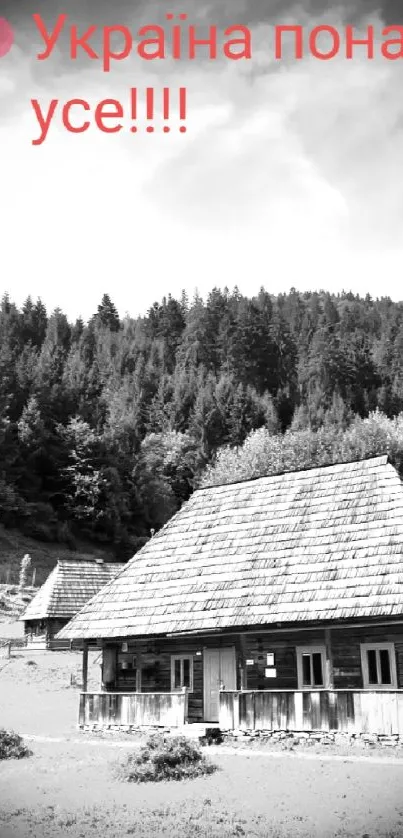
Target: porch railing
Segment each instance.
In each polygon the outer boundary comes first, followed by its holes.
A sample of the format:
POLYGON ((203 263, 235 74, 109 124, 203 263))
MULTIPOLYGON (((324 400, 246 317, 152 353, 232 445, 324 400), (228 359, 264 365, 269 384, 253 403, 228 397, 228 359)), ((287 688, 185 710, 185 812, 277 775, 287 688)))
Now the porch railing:
POLYGON ((102 728, 110 726, 127 726, 140 727, 155 726, 180 727, 184 725, 187 718, 187 692, 175 693, 132 693, 86 692, 80 694, 79 719, 79 726, 96 726, 102 728))
POLYGON ((313 732, 318 731, 366 734, 403 735, 403 690, 377 691, 350 690, 292 691, 225 691, 220 691, 220 715, 219 722, 221 730, 252 730, 313 732))

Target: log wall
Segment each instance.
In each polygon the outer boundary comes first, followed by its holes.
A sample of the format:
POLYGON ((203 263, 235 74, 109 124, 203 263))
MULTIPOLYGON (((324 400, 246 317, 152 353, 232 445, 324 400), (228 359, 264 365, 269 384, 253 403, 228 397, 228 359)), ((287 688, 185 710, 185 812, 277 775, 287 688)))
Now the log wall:
POLYGON ((205 648, 236 647, 237 689, 252 692, 268 691, 276 693, 298 692, 297 661, 297 646, 324 645, 328 651, 328 680, 327 687, 331 690, 354 690, 358 694, 363 687, 360 644, 374 642, 394 643, 396 656, 397 688, 403 690, 403 626, 374 626, 370 628, 318 628, 307 630, 296 629, 287 631, 262 628, 261 632, 251 631, 229 635, 211 635, 207 637, 187 637, 165 638, 148 642, 128 638, 124 653, 121 642, 104 643, 104 648, 112 651, 116 659, 116 670, 113 680, 103 686, 110 693, 169 693, 171 689, 171 655, 189 655, 193 662, 193 688, 188 697, 188 722, 199 722, 204 720, 203 694, 203 653, 205 648), (276 678, 266 678, 268 653, 274 653, 276 678), (121 666, 122 660, 128 661, 128 668, 123 670, 121 666))
POLYGON ((244 687, 249 690, 297 690, 298 686, 296 650, 298 646, 321 645, 328 646, 329 669, 330 679, 329 687, 337 689, 355 689, 359 690, 363 688, 360 645, 364 643, 394 643, 396 655, 397 687, 403 689, 403 626, 377 626, 367 628, 335 628, 327 630, 320 628, 310 631, 244 633, 244 655, 241 664, 245 667, 244 687), (265 678, 266 662, 266 654, 273 651, 275 657, 276 679, 265 678), (253 661, 252 665, 247 665, 247 660, 253 661))
POLYGON ((124 653, 119 651, 119 659, 131 661, 135 658, 136 669, 128 670, 118 670, 116 679, 108 688, 113 692, 136 692, 137 676, 137 667, 141 672, 141 693, 171 692, 171 656, 182 655, 191 657, 193 664, 193 689, 188 695, 188 720, 192 722, 203 721, 204 716, 203 699, 203 652, 205 648, 235 647, 237 656, 237 686, 241 687, 240 668, 240 638, 238 634, 230 637, 190 638, 173 638, 150 643, 138 643, 129 640, 127 644, 128 651, 124 653))

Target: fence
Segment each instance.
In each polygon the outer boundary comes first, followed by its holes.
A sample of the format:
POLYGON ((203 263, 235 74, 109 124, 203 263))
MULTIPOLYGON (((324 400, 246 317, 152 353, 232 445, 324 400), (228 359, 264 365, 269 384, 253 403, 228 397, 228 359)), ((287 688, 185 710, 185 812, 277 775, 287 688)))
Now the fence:
POLYGON ((10 657, 11 653, 13 649, 25 648, 27 645, 27 640, 25 636, 20 638, 0 638, 0 657, 10 657))
MULTIPOLYGON (((0 568, 0 585, 2 585, 19 588, 20 578, 20 568, 15 566, 9 566, 5 568, 4 567, 0 568)), ((30 590, 35 588, 37 570, 34 568, 28 571, 26 583, 24 586, 24 590, 30 590)))

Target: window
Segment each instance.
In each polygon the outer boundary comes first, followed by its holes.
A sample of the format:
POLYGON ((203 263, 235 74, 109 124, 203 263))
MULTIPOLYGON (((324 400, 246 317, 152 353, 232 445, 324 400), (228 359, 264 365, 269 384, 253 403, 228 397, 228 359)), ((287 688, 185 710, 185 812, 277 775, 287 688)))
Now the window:
POLYGON ((326 654, 324 646, 309 646, 305 647, 297 647, 298 689, 307 689, 324 688, 326 685, 326 654))
POLYGON ((188 656, 171 656, 171 691, 181 691, 185 686, 190 693, 193 689, 193 658, 188 656))
POLYGON ((364 689, 377 688, 393 689, 397 687, 395 648, 393 643, 361 644, 361 658, 363 678, 364 689))

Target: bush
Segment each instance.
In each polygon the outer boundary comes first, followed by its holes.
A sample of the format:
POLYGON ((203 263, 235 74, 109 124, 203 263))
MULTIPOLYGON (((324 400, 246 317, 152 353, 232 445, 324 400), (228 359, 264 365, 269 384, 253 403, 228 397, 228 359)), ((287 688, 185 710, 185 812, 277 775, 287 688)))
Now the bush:
POLYGON ((118 779, 128 782, 157 782, 165 780, 174 780, 189 779, 213 773, 218 768, 205 758, 197 742, 189 740, 185 737, 178 736, 169 739, 157 734, 149 737, 145 745, 141 747, 138 753, 130 754, 117 767, 116 774, 118 779))
POLYGON ((22 739, 18 734, 1 729, 0 730, 0 760, 9 759, 21 759, 32 755, 32 753, 25 745, 22 739))

